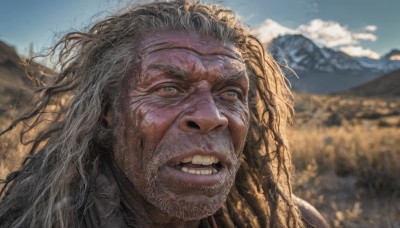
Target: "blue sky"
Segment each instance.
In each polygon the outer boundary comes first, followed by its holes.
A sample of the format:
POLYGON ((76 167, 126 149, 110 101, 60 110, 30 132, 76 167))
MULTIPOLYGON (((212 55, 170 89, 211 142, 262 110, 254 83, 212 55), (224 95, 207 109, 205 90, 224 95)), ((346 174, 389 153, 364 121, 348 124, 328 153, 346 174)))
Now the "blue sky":
MULTIPOLYGON (((266 42, 275 36, 287 33, 302 33, 321 45, 345 51, 353 55, 362 54, 376 58, 394 48, 400 49, 400 0, 394 0, 259 0, 233 0, 229 1, 216 1, 222 4, 226 5, 237 12, 240 16, 266 42)), ((34 48, 37 51, 50 46, 55 42, 57 36, 73 29, 81 29, 100 18, 126 5, 127 0, 38 0, 34 1, 12 0, 1 0, 0 5, 0 40, 15 46, 20 53, 28 52, 29 43, 33 42, 34 48)))

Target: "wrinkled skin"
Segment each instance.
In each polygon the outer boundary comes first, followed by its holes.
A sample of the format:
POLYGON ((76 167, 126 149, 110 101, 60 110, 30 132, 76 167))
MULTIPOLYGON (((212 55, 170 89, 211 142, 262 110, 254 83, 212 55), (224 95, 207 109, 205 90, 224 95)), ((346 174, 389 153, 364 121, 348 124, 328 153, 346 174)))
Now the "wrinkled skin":
POLYGON ((240 155, 243 149, 249 125, 248 97, 249 81, 240 52, 233 44, 220 42, 212 38, 201 36, 195 33, 170 31, 151 34, 144 37, 138 49, 139 67, 124 79, 117 112, 119 117, 114 148, 115 160, 146 204, 145 209, 157 223, 182 224, 190 220, 195 221, 215 213, 224 202, 231 187, 240 164, 240 155), (183 158, 197 154, 204 155, 213 155, 219 159, 219 172, 211 175, 198 175, 182 172, 178 166, 183 158))

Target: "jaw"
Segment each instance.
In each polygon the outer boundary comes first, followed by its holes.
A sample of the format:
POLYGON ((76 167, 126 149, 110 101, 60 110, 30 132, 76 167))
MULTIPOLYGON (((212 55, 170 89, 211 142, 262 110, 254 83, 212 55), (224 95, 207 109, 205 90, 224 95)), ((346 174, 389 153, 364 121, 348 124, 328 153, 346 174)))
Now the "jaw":
POLYGON ((214 214, 222 205, 225 201, 230 189, 234 182, 235 176, 240 165, 239 163, 230 167, 221 168, 216 174, 208 175, 199 175, 187 173, 170 166, 163 166, 156 170, 156 174, 149 174, 149 177, 153 175, 154 179, 148 179, 151 180, 147 184, 145 199, 157 208, 173 217, 187 221, 192 220, 198 220, 214 214))

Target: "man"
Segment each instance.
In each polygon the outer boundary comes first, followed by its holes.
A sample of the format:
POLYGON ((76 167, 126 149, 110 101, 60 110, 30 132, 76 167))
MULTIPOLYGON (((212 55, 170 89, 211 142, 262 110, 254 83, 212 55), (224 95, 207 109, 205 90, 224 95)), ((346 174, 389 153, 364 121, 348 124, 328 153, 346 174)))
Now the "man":
MULTIPOLYGON (((302 227, 304 221, 309 225, 323 225, 323 219, 306 204, 300 203, 301 215, 295 203, 299 201, 292 194, 290 186, 291 166, 284 129, 293 112, 291 96, 279 67, 264 50, 259 41, 237 21, 234 13, 223 8, 184 1, 157 2, 137 6, 97 23, 87 32, 74 32, 66 35, 53 50, 59 54, 60 73, 49 84, 38 89, 39 99, 32 110, 13 124, 27 120, 40 120, 51 110, 52 123, 46 128, 38 132, 32 147, 31 154, 17 172, 10 174, 6 181, 0 209, 0 224, 4 227, 245 227, 302 227)), ((39 128, 34 121, 29 130, 39 128)))

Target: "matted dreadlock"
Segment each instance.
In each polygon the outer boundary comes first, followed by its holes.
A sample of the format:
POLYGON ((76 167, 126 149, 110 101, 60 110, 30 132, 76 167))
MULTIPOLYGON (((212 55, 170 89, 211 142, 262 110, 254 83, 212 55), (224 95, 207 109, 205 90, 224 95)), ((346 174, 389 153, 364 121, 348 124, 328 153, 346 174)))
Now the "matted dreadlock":
POLYGON ((28 156, 19 170, 10 174, 7 178, 1 193, 3 198, 0 207, 0 226, 64 227, 79 226, 79 213, 83 213, 88 199, 91 193, 90 186, 99 168, 99 156, 94 148, 100 143, 106 147, 112 144, 113 132, 105 128, 102 120, 105 110, 115 110, 116 100, 123 75, 138 63, 134 53, 142 37, 152 32, 173 30, 195 32, 199 34, 212 37, 222 42, 231 42, 242 52, 250 82, 249 106, 250 110, 250 127, 243 153, 243 162, 226 202, 214 216, 218 225, 226 227, 303 227, 302 222, 292 196, 291 183, 291 165, 285 130, 288 121, 292 119, 293 111, 292 96, 287 86, 281 69, 265 50, 259 40, 250 34, 250 30, 238 21, 234 12, 216 5, 205 5, 199 2, 177 1, 160 1, 135 6, 99 22, 85 32, 72 32, 65 35, 52 49, 51 56, 56 57, 60 73, 50 80, 42 79, 36 93, 39 97, 31 110, 13 123, 5 132, 22 122, 30 121, 31 125, 25 133, 33 130, 37 132, 28 156), (47 112, 51 112, 51 121, 45 129, 39 126, 47 112))

